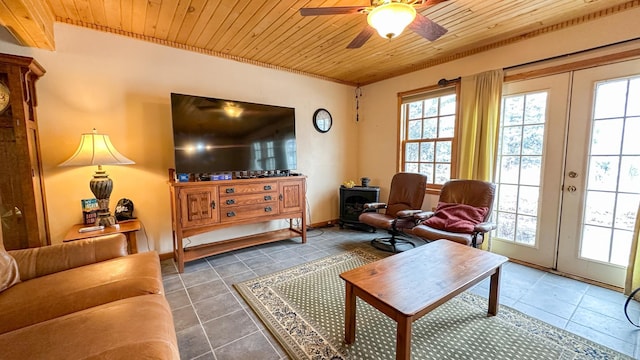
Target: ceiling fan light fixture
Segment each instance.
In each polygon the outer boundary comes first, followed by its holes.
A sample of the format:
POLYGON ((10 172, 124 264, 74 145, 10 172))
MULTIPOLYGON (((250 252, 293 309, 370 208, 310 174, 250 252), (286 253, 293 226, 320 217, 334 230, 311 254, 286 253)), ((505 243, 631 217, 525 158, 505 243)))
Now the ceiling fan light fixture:
POLYGON ((408 25, 412 23, 416 16, 416 11, 414 7, 406 3, 394 2, 390 2, 374 8, 368 13, 367 20, 370 26, 374 28, 378 32, 381 37, 389 39, 397 37, 408 25))
POLYGON ((236 118, 240 117, 244 109, 240 107, 233 103, 229 102, 224 106, 224 110, 227 115, 232 118, 236 118))

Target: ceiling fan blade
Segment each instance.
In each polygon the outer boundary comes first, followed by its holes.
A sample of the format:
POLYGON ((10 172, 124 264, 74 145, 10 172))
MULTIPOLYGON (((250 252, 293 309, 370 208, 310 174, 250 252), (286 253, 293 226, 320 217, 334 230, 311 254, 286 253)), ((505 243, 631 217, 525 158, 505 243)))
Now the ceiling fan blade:
POLYGON ((417 3, 414 5, 416 9, 419 9, 435 5, 449 0, 424 0, 420 3, 417 3))
POLYGON ((344 6, 342 7, 331 7, 309 8, 301 8, 299 9, 301 16, 309 16, 330 15, 351 14, 358 13, 362 10, 368 8, 365 6, 344 6))
POLYGON ((367 26, 348 44, 347 48, 350 49, 354 49, 359 48, 364 45, 365 42, 371 38, 375 31, 372 27, 368 26, 367 26))
POLYGON ((418 14, 413 22, 408 26, 411 30, 430 41, 435 41, 447 32, 448 30, 422 15, 418 14))

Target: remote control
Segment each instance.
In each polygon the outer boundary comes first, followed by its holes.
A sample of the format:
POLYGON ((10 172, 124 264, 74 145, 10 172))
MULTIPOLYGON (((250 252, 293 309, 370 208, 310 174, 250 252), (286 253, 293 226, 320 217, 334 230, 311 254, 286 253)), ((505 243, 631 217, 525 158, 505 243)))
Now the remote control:
POLYGON ((103 230, 104 228, 105 227, 101 225, 99 226, 93 226, 81 228, 77 231, 81 233, 86 232, 94 231, 99 230, 103 230))

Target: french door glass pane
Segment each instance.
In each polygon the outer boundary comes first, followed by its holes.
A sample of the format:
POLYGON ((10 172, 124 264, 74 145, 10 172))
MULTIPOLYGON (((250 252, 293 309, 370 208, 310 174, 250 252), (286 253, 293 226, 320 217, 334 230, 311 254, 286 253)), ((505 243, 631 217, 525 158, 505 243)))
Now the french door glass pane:
MULTIPOLYGON (((629 85, 628 98, 633 99, 640 99, 640 77, 636 77, 638 78, 631 79, 629 85)), ((640 101, 629 101, 627 104, 627 116, 640 116, 640 101)))
POLYGON ((541 185, 542 156, 543 156, 547 101, 547 92, 536 92, 503 97, 498 156, 498 167, 496 176, 497 190, 496 204, 493 217, 497 223, 497 229, 492 233, 495 238, 535 247, 537 239, 538 216, 541 185))
POLYGON ((640 120, 637 116, 640 111, 637 99, 640 95, 640 77, 603 81, 596 84, 591 133, 586 190, 586 199, 580 253, 581 257, 617 265, 627 266, 634 224, 640 199, 640 145, 637 137, 640 132, 640 120))
MULTIPOLYGON (((622 153, 624 155, 640 155, 640 142, 638 138, 638 134, 640 134, 640 117, 631 117, 626 120, 624 130, 624 137, 622 153)), ((636 101, 639 105, 640 108, 640 101, 636 101)), ((637 98, 640 98, 640 93, 637 98)))
POLYGON ((593 122, 592 138, 591 145, 591 155, 604 155, 619 154, 619 146, 611 146, 611 144, 622 144, 622 132, 624 123, 624 119, 618 118, 617 119, 597 120, 593 122))

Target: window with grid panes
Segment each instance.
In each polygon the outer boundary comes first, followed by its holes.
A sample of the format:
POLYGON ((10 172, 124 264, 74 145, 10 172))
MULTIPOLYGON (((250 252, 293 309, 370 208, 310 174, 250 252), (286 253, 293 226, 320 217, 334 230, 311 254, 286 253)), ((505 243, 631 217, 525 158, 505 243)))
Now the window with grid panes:
POLYGON ((421 173, 427 175, 427 189, 438 189, 447 181, 455 177, 455 158, 457 106, 456 86, 432 91, 401 97, 401 142, 402 162, 401 167, 403 171, 421 173))

